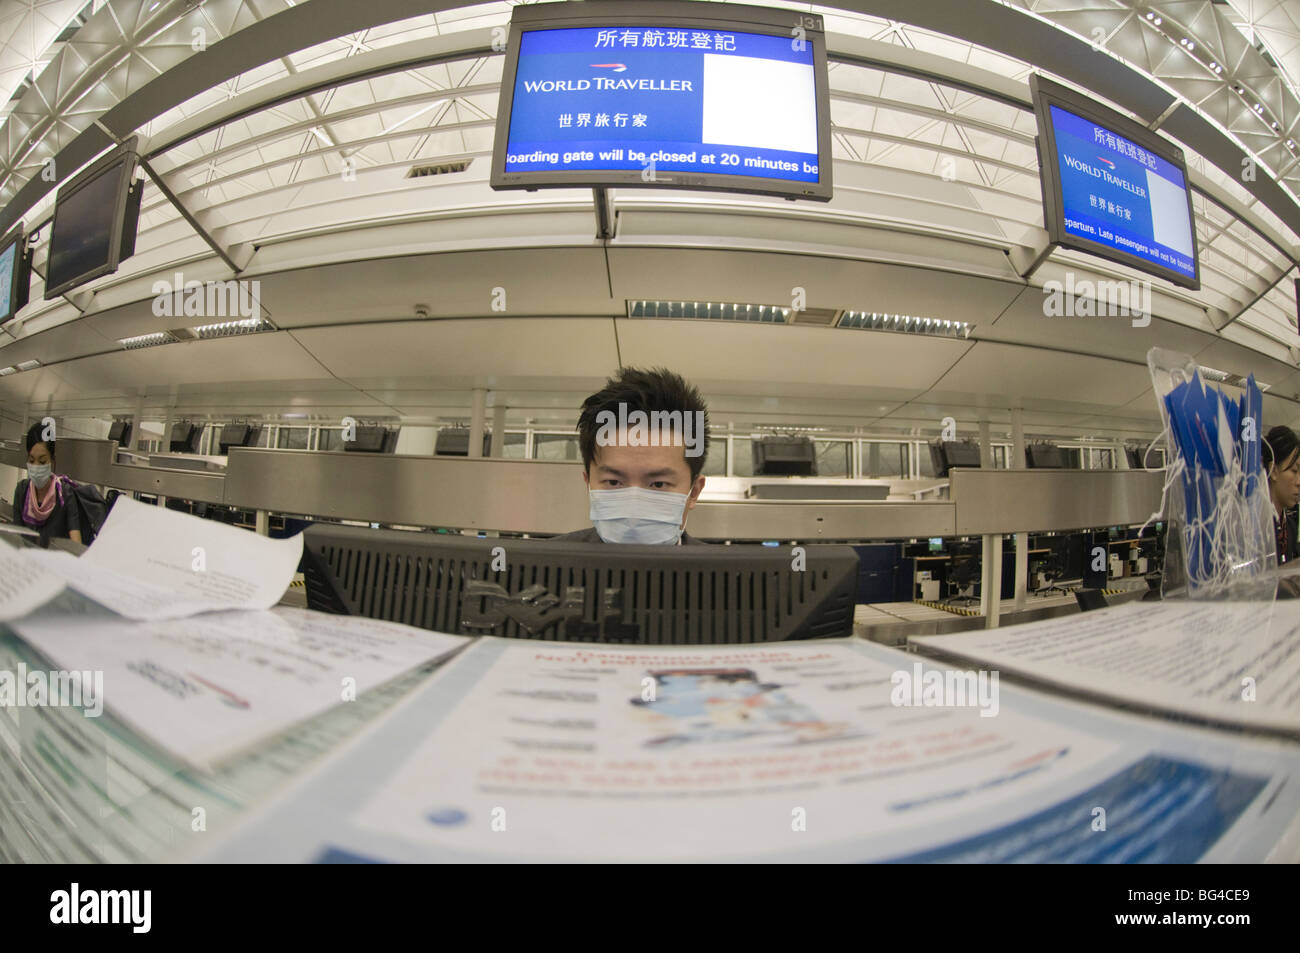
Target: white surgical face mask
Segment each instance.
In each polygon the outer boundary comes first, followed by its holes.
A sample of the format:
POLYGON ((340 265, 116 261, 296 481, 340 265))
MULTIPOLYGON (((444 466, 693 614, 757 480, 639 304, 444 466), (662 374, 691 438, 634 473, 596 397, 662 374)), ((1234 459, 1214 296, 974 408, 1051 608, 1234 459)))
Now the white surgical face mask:
POLYGON ((601 539, 607 543, 648 544, 675 544, 680 541, 682 520, 688 498, 686 494, 632 487, 612 489, 589 490, 590 506, 590 517, 601 539))
POLYGON ((43 489, 48 483, 52 475, 52 466, 49 464, 29 464, 27 468, 28 477, 36 487, 43 489))

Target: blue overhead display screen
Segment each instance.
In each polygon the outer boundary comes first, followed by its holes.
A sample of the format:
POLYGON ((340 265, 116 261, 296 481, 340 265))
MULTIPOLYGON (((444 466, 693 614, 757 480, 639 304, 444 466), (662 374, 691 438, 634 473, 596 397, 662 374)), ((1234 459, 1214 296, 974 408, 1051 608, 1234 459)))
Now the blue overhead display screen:
POLYGON ((12 317, 15 311, 14 272, 18 265, 18 253, 21 242, 16 241, 11 243, 0 252, 0 323, 12 317))
POLYGON ((1183 169, 1111 130, 1053 104, 1048 107, 1053 129, 1060 182, 1064 234, 1130 255, 1161 269, 1194 281, 1198 278, 1186 178, 1183 169))
POLYGON ((820 183, 817 96, 813 43, 777 36, 727 30, 631 27, 533 30, 521 34, 503 172, 639 172, 646 182, 657 171, 726 175, 813 184, 820 183))

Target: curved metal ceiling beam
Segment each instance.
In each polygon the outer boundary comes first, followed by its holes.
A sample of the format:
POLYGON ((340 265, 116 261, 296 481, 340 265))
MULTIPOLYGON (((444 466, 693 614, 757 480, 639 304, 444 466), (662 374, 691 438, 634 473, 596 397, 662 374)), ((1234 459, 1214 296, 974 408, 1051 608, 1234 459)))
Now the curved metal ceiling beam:
MULTIPOLYGON (((1162 126, 1233 178, 1238 178, 1248 156, 1241 147, 1143 73, 1049 23, 992 0, 929 0, 924 5, 911 0, 832 0, 826 5, 869 16, 883 17, 961 39, 1045 69, 1113 101, 1150 124, 1168 113, 1162 126)), ((127 94, 64 147, 55 157, 58 168, 75 170, 152 119, 211 88, 285 55, 382 24, 464 6, 460 0, 313 0, 241 27, 232 22, 232 33, 202 51, 185 56, 160 75, 127 94)), ((1253 179, 1240 184, 1300 235, 1300 207, 1265 171, 1259 170, 1253 179)), ((0 213, 0 235, 55 186, 42 177, 32 176, 0 213)))
MULTIPOLYGON (((162 131, 142 147, 147 158, 155 158, 184 143, 237 120, 306 96, 395 72, 492 54, 492 30, 487 28, 417 40, 337 60, 271 81, 196 113, 162 131)), ((828 60, 914 78, 981 96, 1026 112, 1033 111, 1028 85, 954 60, 891 43, 832 33, 828 38, 828 60)), ((1296 262, 1300 249, 1289 245, 1286 239, 1216 184, 1189 169, 1190 186, 1242 222, 1290 261, 1296 262)), ((922 110, 851 93, 834 93, 832 98, 866 102, 933 116, 944 121, 962 123, 962 117, 942 115, 938 110, 922 110)), ((1032 144, 1034 138, 987 126, 987 132, 1032 144)), ((973 157, 978 161, 1013 168, 988 157, 973 157)), ((454 88, 446 95, 457 95, 454 88)))
MULTIPOLYGON (((220 12, 230 19, 226 36, 200 50, 168 44, 168 58, 177 60, 161 74, 134 89, 127 89, 116 104, 103 111, 53 157, 57 169, 75 171, 155 118, 199 94, 283 56, 383 24, 463 7, 463 0, 317 0, 285 9, 263 19, 257 19, 240 3, 223 5, 220 12)), ((57 185, 35 174, 19 189, 0 214, 0 235, 57 185)), ((133 0, 113 7, 143 7, 144 0, 133 0)), ((91 22, 108 13, 121 13, 106 7, 91 22)), ((5 128, 13 140, 12 115, 5 128)), ((135 50, 146 48, 148 40, 135 46, 135 50)), ((203 9, 216 8, 218 4, 207 4, 203 9)), ((76 36, 67 47, 77 46, 76 36)), ((46 103, 55 98, 47 94, 46 103)))

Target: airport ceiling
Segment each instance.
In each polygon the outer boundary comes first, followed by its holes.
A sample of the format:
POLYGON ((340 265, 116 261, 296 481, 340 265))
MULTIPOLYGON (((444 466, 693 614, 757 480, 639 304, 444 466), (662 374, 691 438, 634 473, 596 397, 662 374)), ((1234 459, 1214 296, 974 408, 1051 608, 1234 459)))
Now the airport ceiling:
POLYGON ((436 419, 465 413, 471 386, 490 386, 517 413, 543 421, 569 419, 576 402, 617 363, 669 363, 699 378, 729 419, 933 431, 943 416, 1004 422, 1018 405, 1042 428, 1137 436, 1157 429, 1144 358, 1152 344, 1188 351, 1204 364, 1270 383, 1269 416, 1300 424, 1295 290, 1300 239, 1300 4, 1254 0, 845 0, 837 5, 763 4, 823 14, 828 34, 836 195, 828 205, 721 194, 612 189, 617 236, 598 241, 591 191, 493 192, 487 185, 501 70, 492 30, 508 23, 513 3, 457 6, 435 0, 121 0, 88 3, 0 1, 0 205, 0 224, 38 225, 51 214, 55 187, 40 174, 51 159, 62 182, 118 138, 135 134, 171 196, 147 181, 136 257, 69 300, 33 301, 0 344, 0 366, 38 359, 42 367, 0 377, 0 404, 11 418, 33 408, 96 414, 131 412, 137 400, 210 414, 348 413, 436 419), (1204 287, 1197 294, 1154 281, 1156 322, 1141 329, 1122 319, 1054 319, 1043 316, 1041 283, 1067 274, 1126 281, 1137 273, 1061 250, 1026 283, 1015 265, 1044 234, 1027 78, 1034 69, 1086 90, 1179 141, 1188 153, 1204 287), (962 341, 831 328, 722 325, 626 318, 626 301, 649 298, 785 304, 794 285, 808 288, 809 308, 854 308, 968 321, 975 330, 962 341), (119 340, 172 327, 149 307, 156 280, 230 278, 256 278, 277 332, 124 351, 119 340), (489 290, 507 287, 510 318, 492 312, 489 290), (1255 179, 1241 177, 1243 159, 1257 164, 1255 179), (465 162, 464 171, 411 175, 465 162))

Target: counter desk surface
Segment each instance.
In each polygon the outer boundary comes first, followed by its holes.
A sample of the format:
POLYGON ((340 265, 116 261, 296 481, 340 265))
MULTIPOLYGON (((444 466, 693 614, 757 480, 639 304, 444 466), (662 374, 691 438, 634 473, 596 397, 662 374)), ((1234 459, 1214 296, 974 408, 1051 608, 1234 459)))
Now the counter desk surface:
MULTIPOLYGON (((430 803, 461 804, 430 815, 438 824, 486 798, 511 804, 521 859, 559 855, 561 859, 655 859, 709 859, 709 849, 621 833, 570 856, 547 836, 529 841, 530 821, 553 809, 576 824, 571 810, 626 833, 628 816, 658 818, 650 792, 606 801, 591 790, 570 804, 561 790, 543 791, 561 765, 652 765, 665 772, 726 755, 741 781, 733 796, 663 801, 664 816, 694 803, 676 822, 713 829, 716 810, 732 806, 747 816, 765 804, 789 814, 789 796, 771 775, 772 758, 823 759, 833 774, 799 795, 821 810, 847 810, 844 785, 865 785, 849 816, 865 818, 838 838, 821 833, 794 853, 757 834, 753 857, 826 860, 904 855, 912 860, 1000 860, 1032 817, 1013 822, 990 799, 1015 795, 1016 810, 1040 811, 1060 828, 1056 849, 1020 859, 1117 860, 1151 833, 1115 820, 1111 842, 1078 834, 1072 811, 1086 800, 1142 811, 1170 797, 1167 821, 1184 834, 1156 852, 1163 859, 1272 859, 1296 854, 1294 822, 1300 811, 1300 744, 1203 730, 1003 684, 992 720, 973 710, 894 712, 835 686, 884 684, 920 663, 917 656, 854 639, 753 646, 633 648, 484 638, 444 664, 426 664, 263 743, 208 773, 190 769, 113 716, 111 694, 103 716, 89 719, 77 710, 43 707, 0 710, 0 862, 136 862, 190 860, 320 860, 338 847, 337 859, 363 859, 374 850, 393 860, 507 859, 492 840, 483 856, 471 831, 455 849, 413 828, 371 842, 369 828, 391 815, 396 826, 414 790, 430 803), (853 762, 876 757, 891 732, 903 746, 925 738, 983 738, 949 780, 939 753, 932 772, 890 770, 877 781, 853 762), (948 784, 967 789, 965 813, 939 812, 948 819, 936 826, 921 805, 945 803, 948 784), (731 678, 684 693, 680 679, 725 671, 751 671, 759 694, 744 691, 750 680, 731 678), (561 735, 587 738, 585 753, 566 742, 551 753, 535 747, 551 718, 561 735), (648 671, 666 694, 649 705, 632 704, 648 671), (521 788, 505 765, 552 764, 521 788), (647 730, 675 743, 628 747, 627 737, 647 730), (501 780, 477 793, 468 781, 494 774, 501 780), (440 782, 419 773, 434 764, 450 766, 440 782), (922 851, 934 831, 949 839, 922 851), (1040 767, 1009 771, 1005 759, 1040 767), (617 732, 601 719, 627 720, 617 732), (582 711, 596 729, 579 729, 582 711), (914 840, 902 832, 915 819, 914 840)), ((48 662, 8 628, 0 630, 0 671, 43 668, 48 662)), ((650 784, 654 774, 628 775, 620 784, 650 784)))

